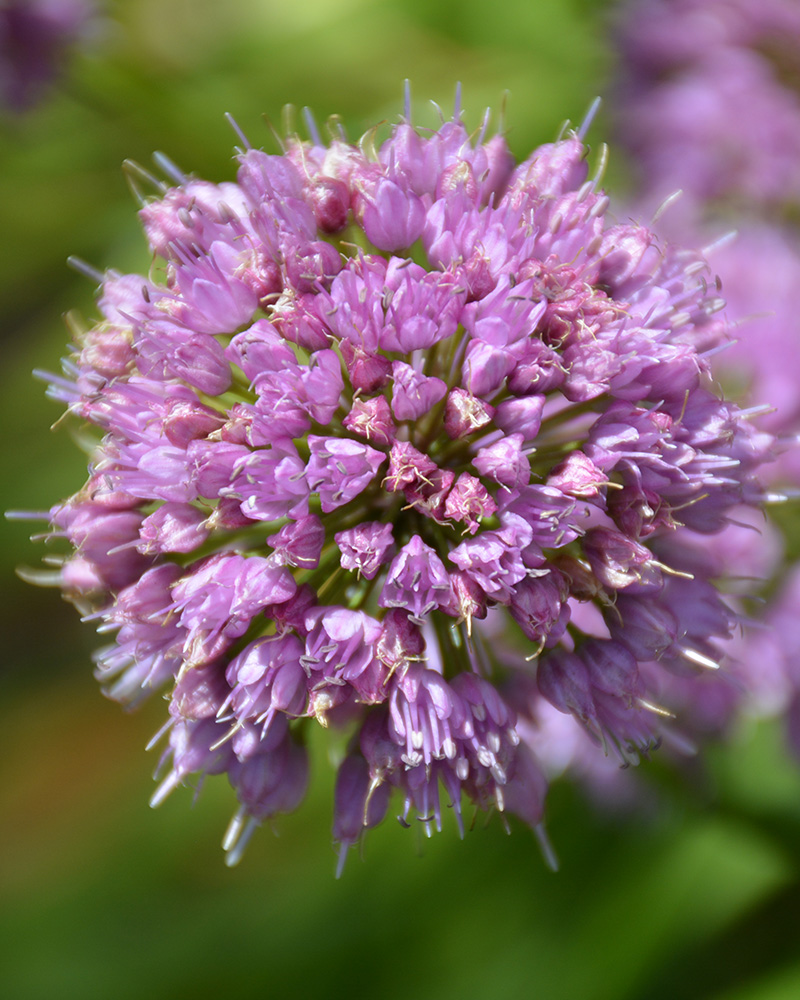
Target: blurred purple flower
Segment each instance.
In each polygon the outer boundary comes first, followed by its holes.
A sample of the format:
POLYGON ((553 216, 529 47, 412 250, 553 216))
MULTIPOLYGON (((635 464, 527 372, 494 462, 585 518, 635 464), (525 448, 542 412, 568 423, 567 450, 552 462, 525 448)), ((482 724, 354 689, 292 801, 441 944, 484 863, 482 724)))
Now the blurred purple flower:
POLYGON ((617 42, 622 56, 615 111, 620 139, 633 155, 633 164, 641 186, 663 199, 680 187, 690 204, 733 199, 747 210, 797 199, 800 192, 800 94, 785 82, 795 78, 800 41, 800 9, 794 0, 769 0, 759 4, 749 0, 632 0, 624 6, 618 19, 617 42))
MULTIPOLYGON (((679 187, 684 195, 659 221, 659 229, 674 239, 709 243, 709 261, 717 272, 730 330, 728 343, 712 360, 714 374, 730 397, 750 399, 753 425, 775 435, 774 460, 760 475, 779 493, 796 491, 800 481, 797 441, 800 437, 800 328, 794 294, 800 277, 800 248, 796 212, 800 193, 800 5, 791 0, 631 0, 619 18, 617 40, 622 57, 617 112, 620 138, 632 154, 639 185, 634 200, 652 207, 679 187), (723 224, 736 228, 735 238, 717 238, 723 224)), ((773 523, 743 509, 732 512, 732 524, 721 533, 701 540, 684 532, 681 568, 723 579, 736 609, 747 608, 754 626, 724 642, 730 670, 707 682, 699 699, 681 677, 673 680, 671 697, 686 708, 697 733, 718 731, 730 725, 742 712, 775 713, 799 702, 800 678, 794 668, 795 644, 788 618, 800 614, 795 567, 782 560, 783 538, 773 523), (761 579, 783 576, 776 598, 760 608, 749 601, 761 579)))
POLYGON ((0 101, 13 111, 25 111, 39 101, 49 85, 56 80, 64 68, 70 48, 87 32, 96 5, 90 0, 0 0, 0 101))

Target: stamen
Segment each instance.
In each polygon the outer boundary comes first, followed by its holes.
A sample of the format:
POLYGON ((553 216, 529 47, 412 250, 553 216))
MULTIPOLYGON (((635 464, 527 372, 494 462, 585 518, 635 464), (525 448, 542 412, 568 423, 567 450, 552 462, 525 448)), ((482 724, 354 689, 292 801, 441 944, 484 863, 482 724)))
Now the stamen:
POLYGON ((126 159, 123 163, 122 168, 130 189, 141 206, 145 205, 147 200, 139 187, 139 183, 144 183, 149 187, 153 188, 159 197, 163 197, 169 187, 135 161, 126 159))
POLYGON ((74 255, 67 257, 67 263, 72 269, 90 279, 96 284, 101 285, 105 279, 105 275, 100 271, 82 259, 74 255))
POLYGON ((171 771, 158 787, 155 792, 151 797, 149 804, 151 808, 156 808, 162 804, 166 799, 181 783, 181 778, 177 772, 171 771))
POLYGON ((226 112, 225 117, 228 123, 239 138, 242 143, 245 150, 251 150, 252 146, 247 137, 231 114, 226 112))
POLYGON ((720 664, 716 661, 702 653, 690 647, 682 646, 678 648, 682 656, 687 660, 697 665, 706 669, 716 671, 720 669, 720 664))
POLYGON ((580 127, 576 132, 576 137, 581 141, 583 141, 590 128, 599 109, 602 103, 601 99, 598 95, 592 102, 588 110, 580 127))
POLYGON ((157 151, 153 154, 152 158, 155 163, 165 174, 179 185, 184 185, 188 179, 186 174, 167 156, 163 152, 157 151))
POLYGON ((307 127, 313 144, 317 146, 324 146, 322 139, 312 112, 308 106, 304 106, 302 110, 303 117, 307 127))
POLYGON ((63 583, 63 576, 61 571, 39 569, 22 566, 15 569, 16 575, 25 582, 36 586, 47 587, 61 587, 63 583))
POLYGON ((683 189, 678 189, 665 198, 653 214, 651 222, 654 227, 657 224, 666 211, 676 204, 683 195, 683 189))
POLYGON ((544 861, 553 873, 559 872, 559 861, 545 828, 543 824, 539 823, 534 828, 534 833, 537 839, 544 861))
POLYGON ((239 864, 252 837, 259 825, 258 820, 253 817, 248 818, 242 829, 241 821, 237 821, 238 812, 232 822, 233 829, 229 827, 223 842, 223 847, 227 842, 225 861, 226 866, 233 867, 239 864))
POLYGON ((410 125, 412 124, 411 119, 411 90, 410 81, 407 77, 403 83, 404 107, 404 120, 410 125))

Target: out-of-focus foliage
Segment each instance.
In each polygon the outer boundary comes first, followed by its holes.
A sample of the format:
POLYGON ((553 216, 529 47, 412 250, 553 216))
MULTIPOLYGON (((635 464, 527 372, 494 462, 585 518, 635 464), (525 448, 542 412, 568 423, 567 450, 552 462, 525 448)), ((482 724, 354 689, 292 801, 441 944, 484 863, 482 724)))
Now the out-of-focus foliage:
MULTIPOLYGON (((25 1000, 105 995, 128 999, 249 993, 458 997, 488 992, 553 998, 775 1000, 800 994, 800 958, 794 929, 800 905, 800 775, 775 729, 755 726, 678 780, 657 760, 645 767, 658 790, 647 809, 622 816, 595 814, 566 786, 552 792, 547 825, 561 860, 561 874, 547 872, 530 835, 519 826, 508 839, 497 821, 456 838, 455 826, 430 842, 391 823, 371 835, 363 863, 354 855, 337 883, 330 841, 330 776, 319 777, 303 812, 280 821, 279 838, 259 837, 238 870, 225 869, 218 844, 232 802, 223 785, 208 784, 190 816, 188 790, 153 814, 144 805, 152 789, 142 749, 162 715, 155 704, 128 719, 99 696, 88 655, 96 641, 55 594, 26 587, 12 576, 13 566, 38 561, 25 524, 3 524, 3 723, 0 727, 0 981, 5 995, 25 1000)), ((43 508, 78 488, 85 475, 67 433, 46 434, 59 412, 28 373, 35 367, 54 369, 70 335, 58 317, 71 308, 92 316, 92 284, 64 267, 70 252, 101 268, 146 269, 149 263, 120 165, 128 156, 150 167, 150 152, 161 148, 183 168, 219 181, 232 176, 234 135, 222 117, 229 111, 254 144, 274 148, 263 113, 280 129, 283 104, 310 105, 319 123, 338 112, 351 138, 399 112, 402 78, 411 78, 416 121, 435 124, 434 98, 449 112, 455 80, 462 80, 467 120, 478 124, 485 105, 501 110, 508 89, 508 139, 518 155, 555 135, 563 118, 578 120, 606 86, 610 65, 604 38, 608 9, 584 0, 513 0, 492 11, 476 0, 340 0, 282 4, 260 0, 118 0, 74 57, 67 76, 36 110, 0 123, 0 216, 4 247, 0 299, 2 323, 3 508, 43 508)), ((596 145, 605 137, 602 118, 589 135, 596 145)))

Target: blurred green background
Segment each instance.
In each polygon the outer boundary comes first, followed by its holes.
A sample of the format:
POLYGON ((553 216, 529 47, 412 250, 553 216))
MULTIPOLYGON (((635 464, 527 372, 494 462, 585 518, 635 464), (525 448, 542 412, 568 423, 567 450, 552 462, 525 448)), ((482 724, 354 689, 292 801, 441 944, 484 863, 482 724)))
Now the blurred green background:
MULTIPOLYGON (((130 717, 100 696, 88 659, 97 637, 55 593, 27 587, 12 574, 18 564, 36 565, 42 551, 29 543, 30 525, 3 522, 2 722, 0 730, 0 993, 10 998, 200 998, 231 994, 456 998, 477 995, 624 1000, 672 998, 730 1000, 796 1000, 800 993, 800 767, 788 757, 779 726, 749 725, 678 783, 658 761, 645 766, 656 793, 647 809, 633 813, 588 806, 571 787, 556 785, 551 792, 547 824, 562 865, 559 875, 548 871, 528 830, 479 822, 461 843, 452 828, 427 843, 390 820, 367 838, 363 861, 353 851, 341 881, 335 881, 330 826, 332 775, 320 741, 311 798, 298 812, 257 835, 239 869, 225 869, 219 843, 234 803, 223 779, 211 779, 191 809, 192 792, 179 791, 156 813, 147 808, 155 757, 142 749, 165 715, 159 698, 130 717)), ((508 90, 507 135, 517 157, 555 136, 564 118, 580 121, 594 96, 607 93, 614 65, 607 37, 614 6, 585 0, 510 0, 491 9, 476 0, 309 0, 292 4, 250 0, 119 0, 72 61, 68 75, 33 113, 0 121, 0 187, 3 465, 1 508, 43 509, 80 487, 86 470, 66 431, 47 433, 61 412, 29 374, 34 367, 55 370, 69 337, 61 316, 71 307, 93 316, 93 288, 64 265, 70 253, 101 267, 144 270, 150 262, 120 166, 128 156, 148 166, 152 150, 163 150, 183 168, 215 181, 232 178, 234 136, 222 115, 230 111, 255 146, 271 142, 262 114, 279 123, 283 104, 310 105, 320 122, 339 112, 353 140, 375 122, 398 115, 405 76, 412 80, 416 121, 435 125, 431 99, 450 112, 455 81, 462 80, 467 119, 477 125, 485 105, 499 109, 508 90)), ((589 140, 607 139, 607 119, 601 114, 589 140)), ((626 174, 612 155, 611 186, 626 174)))

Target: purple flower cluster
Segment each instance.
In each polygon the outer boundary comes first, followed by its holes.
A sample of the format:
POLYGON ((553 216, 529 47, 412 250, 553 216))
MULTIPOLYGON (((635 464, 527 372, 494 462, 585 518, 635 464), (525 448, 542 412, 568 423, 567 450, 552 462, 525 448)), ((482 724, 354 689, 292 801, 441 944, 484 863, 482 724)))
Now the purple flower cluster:
POLYGON ((541 826, 546 782, 535 751, 542 703, 576 719, 599 747, 626 765, 658 744, 670 708, 655 697, 662 675, 676 674, 690 684, 719 665, 718 646, 737 622, 703 566, 689 571, 690 539, 725 529, 731 509, 763 501, 756 473, 773 445, 735 405, 715 395, 706 357, 724 335, 719 301, 701 256, 660 244, 648 229, 607 219, 608 199, 587 176, 586 150, 574 132, 516 165, 502 136, 471 135, 458 114, 431 134, 412 127, 409 111, 380 146, 372 133, 359 146, 290 136, 281 155, 240 150, 237 181, 218 185, 184 176, 167 163, 175 186, 162 188, 139 212, 149 244, 162 263, 147 277, 109 272, 101 279, 99 324, 85 332, 50 391, 98 436, 86 487, 50 512, 54 532, 73 546, 59 573, 64 592, 114 640, 97 654, 97 673, 108 695, 130 705, 166 686, 170 689, 161 780, 154 804, 190 778, 226 773, 240 804, 224 841, 232 864, 263 819, 296 808, 307 790, 309 725, 344 727, 350 739, 335 782, 334 835, 345 853, 400 800, 400 819, 439 829, 446 801, 460 827, 463 800, 541 826))

